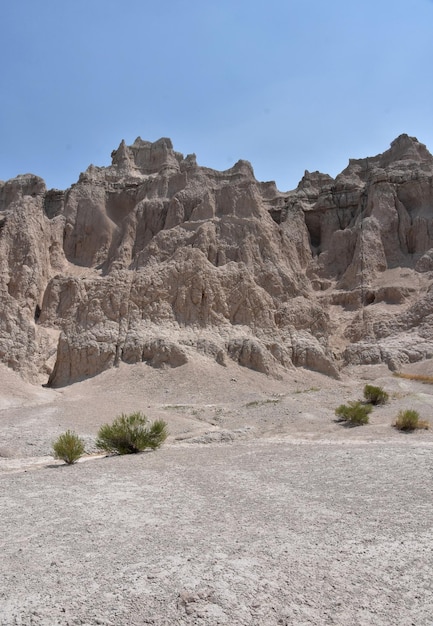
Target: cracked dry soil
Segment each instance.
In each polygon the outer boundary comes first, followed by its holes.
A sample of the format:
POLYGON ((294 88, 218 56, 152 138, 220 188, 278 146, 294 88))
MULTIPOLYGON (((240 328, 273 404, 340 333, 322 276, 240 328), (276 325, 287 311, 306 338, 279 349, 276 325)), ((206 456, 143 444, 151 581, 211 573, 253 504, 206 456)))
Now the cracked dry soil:
POLYGON ((365 368, 356 378, 336 381, 298 371, 286 380, 273 381, 251 372, 206 372, 200 364, 201 390, 197 391, 195 371, 155 372, 144 366, 120 369, 60 391, 21 389, 18 403, 13 380, 3 386, 2 432, 6 447, 0 464, 1 519, 0 618, 1 626, 188 625, 287 625, 431 626, 433 622, 433 439, 431 430, 404 436, 390 427, 391 416, 403 405, 419 407, 427 419, 432 399, 432 387, 392 378, 382 370, 368 370, 369 380, 381 380, 393 395, 389 405, 372 414, 370 425, 354 429, 343 428, 332 420, 332 409, 344 397, 355 397, 367 379, 365 368), (173 436, 159 451, 137 455, 91 459, 67 468, 46 458, 45 441, 72 426, 91 440, 99 425, 124 409, 139 404, 151 418, 165 414, 173 436), (220 431, 233 434, 238 429, 240 436, 206 438, 220 431), (118 402, 113 407, 114 389, 118 402))

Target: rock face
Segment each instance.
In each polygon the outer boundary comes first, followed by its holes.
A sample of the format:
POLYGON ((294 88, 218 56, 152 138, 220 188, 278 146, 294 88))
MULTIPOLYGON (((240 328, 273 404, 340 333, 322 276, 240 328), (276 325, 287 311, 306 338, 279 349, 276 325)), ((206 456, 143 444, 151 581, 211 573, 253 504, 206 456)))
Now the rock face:
POLYGON ((335 180, 324 174, 306 172, 296 190, 281 194, 272 182, 257 182, 250 164, 242 160, 223 173, 198 166, 194 155, 184 156, 174 150, 168 138, 153 143, 137 139, 131 147, 122 142, 112 154, 112 166, 102 168, 91 165, 68 191, 47 190, 42 179, 28 174, 0 184, 0 360, 30 380, 43 380, 56 387, 96 374, 121 362, 144 361, 155 367, 178 367, 197 353, 224 365, 228 359, 273 376, 283 368, 308 367, 335 376, 347 364, 386 362, 391 367, 433 356, 433 158, 418 140, 402 134, 383 155, 352 161, 335 180))

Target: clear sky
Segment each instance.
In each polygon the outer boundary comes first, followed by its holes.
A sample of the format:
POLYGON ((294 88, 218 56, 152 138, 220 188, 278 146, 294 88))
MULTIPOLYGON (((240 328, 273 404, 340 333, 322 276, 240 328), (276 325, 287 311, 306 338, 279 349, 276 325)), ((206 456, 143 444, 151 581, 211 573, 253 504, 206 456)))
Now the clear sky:
POLYGON ((239 158, 251 161, 258 180, 275 180, 280 191, 295 188, 305 169, 337 175, 350 159, 382 153, 394 138, 403 132, 415 136, 433 152, 433 0, 420 0, 132 0, 4 0, 1 13, 0 59, 1 75, 0 106, 0 180, 4 180, 29 171, 43 177, 48 187, 67 188, 89 164, 109 165, 111 152, 124 139, 129 145, 138 136, 150 141, 170 136, 176 150, 186 154, 196 152, 198 164, 222 170, 232 166, 239 158))

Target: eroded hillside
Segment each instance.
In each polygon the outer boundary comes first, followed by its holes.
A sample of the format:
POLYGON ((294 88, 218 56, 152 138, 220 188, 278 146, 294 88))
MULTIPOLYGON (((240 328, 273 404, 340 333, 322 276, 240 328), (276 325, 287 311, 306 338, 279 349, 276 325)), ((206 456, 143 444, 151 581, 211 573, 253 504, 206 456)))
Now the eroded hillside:
POLYGON ((195 156, 175 152, 168 138, 152 143, 137 139, 131 147, 121 143, 108 167, 90 166, 68 191, 47 190, 42 179, 28 174, 0 184, 0 360, 26 378, 60 386, 96 374, 121 362, 145 361, 154 366, 180 366, 198 351, 223 366, 229 359, 264 373, 277 374, 281 369, 303 366, 334 376, 347 364, 385 363, 392 369, 433 355, 433 157, 418 140, 402 134, 385 153, 368 159, 350 160, 347 168, 334 179, 325 174, 306 172, 296 190, 281 193, 272 182, 257 182, 250 164, 242 160, 223 173, 197 165, 195 156))

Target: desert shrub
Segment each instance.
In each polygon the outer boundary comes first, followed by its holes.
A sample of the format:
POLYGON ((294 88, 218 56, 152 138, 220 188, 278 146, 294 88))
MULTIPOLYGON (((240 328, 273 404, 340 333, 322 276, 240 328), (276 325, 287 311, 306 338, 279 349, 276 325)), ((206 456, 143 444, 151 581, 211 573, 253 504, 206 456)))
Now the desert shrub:
POLYGON ((409 410, 400 411, 394 424, 397 429, 404 431, 412 431, 416 429, 429 429, 429 423, 424 420, 420 420, 418 411, 407 409, 409 410))
POLYGON ((379 405, 386 404, 389 399, 389 394, 380 387, 367 384, 364 388, 364 397, 367 402, 373 405, 379 405))
POLYGON ((408 374, 397 372, 393 372, 393 376, 401 378, 420 382, 428 384, 433 384, 433 376, 420 375, 416 374, 408 374))
POLYGON ((364 404, 358 401, 352 401, 345 405, 341 405, 335 409, 335 413, 339 420, 352 425, 358 425, 367 424, 369 420, 369 415, 372 410, 372 406, 369 404, 364 404))
POLYGON ((140 412, 135 412, 131 414, 122 414, 114 420, 112 424, 105 424, 99 430, 96 442, 98 448, 110 453, 125 454, 137 453, 148 448, 153 449, 159 448, 168 436, 167 425, 164 420, 159 420, 149 423, 145 415, 140 412))
POLYGON ((53 454, 56 459, 60 459, 69 464, 73 464, 84 454, 85 448, 83 440, 72 431, 69 430, 58 437, 58 439, 52 443, 53 454))

